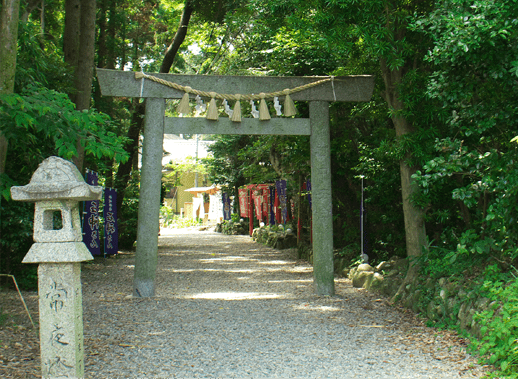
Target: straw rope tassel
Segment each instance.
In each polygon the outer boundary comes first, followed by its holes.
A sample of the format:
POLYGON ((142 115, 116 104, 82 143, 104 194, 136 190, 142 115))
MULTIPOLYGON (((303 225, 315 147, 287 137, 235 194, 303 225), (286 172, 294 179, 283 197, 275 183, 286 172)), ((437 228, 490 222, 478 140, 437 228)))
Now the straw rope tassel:
POLYGON ((259 119, 262 120, 270 120, 271 118, 269 112, 268 107, 265 100, 266 94, 264 93, 260 93, 259 95, 261 99, 260 103, 259 112, 259 119))
POLYGON ((190 91, 191 93, 192 88, 186 85, 185 89, 185 93, 182 98, 177 108, 177 112, 180 114, 188 114, 190 113, 189 96, 190 91))
POLYGON ((289 94, 290 94, 290 89, 286 89, 282 92, 285 94, 284 111, 284 115, 288 117, 295 116, 297 112, 294 103, 289 94))
POLYGON ((241 96, 240 94, 236 94, 235 97, 236 97, 236 101, 233 112, 231 120, 234 122, 241 122, 241 107, 240 102, 241 96))
POLYGON ((219 116, 218 113, 218 109, 216 103, 215 97, 217 96, 217 92, 211 92, 210 95, 211 95, 211 99, 209 103, 207 112, 206 119, 213 120, 218 120, 219 116))

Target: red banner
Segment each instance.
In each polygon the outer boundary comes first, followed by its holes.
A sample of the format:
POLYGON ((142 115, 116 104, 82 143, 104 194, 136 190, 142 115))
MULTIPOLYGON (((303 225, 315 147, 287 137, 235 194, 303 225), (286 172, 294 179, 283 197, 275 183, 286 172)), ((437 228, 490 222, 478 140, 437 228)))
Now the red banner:
POLYGON ((241 188, 239 189, 238 190, 239 197, 240 211, 240 216, 243 217, 249 217, 249 208, 248 204, 249 204, 248 194, 248 190, 245 188, 241 188))

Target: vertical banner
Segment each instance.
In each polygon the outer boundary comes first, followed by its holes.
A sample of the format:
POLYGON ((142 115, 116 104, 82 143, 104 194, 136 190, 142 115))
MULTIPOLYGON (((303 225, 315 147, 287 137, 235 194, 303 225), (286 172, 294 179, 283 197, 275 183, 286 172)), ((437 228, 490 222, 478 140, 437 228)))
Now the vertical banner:
POLYGON ((275 202, 276 196, 275 185, 274 187, 273 185, 269 187, 269 224, 271 225, 275 225, 276 218, 275 217, 276 213, 275 212, 275 202))
POLYGON ((118 234, 117 203, 117 194, 116 189, 106 188, 104 192, 104 251, 105 255, 112 255, 118 253, 118 234))
MULTIPOLYGON (((311 181, 308 179, 306 183, 306 187, 308 195, 308 200, 310 208, 311 211, 312 209, 311 188, 311 181)), ((310 229, 310 238, 311 246, 313 242, 313 238, 312 229, 313 231, 312 224, 312 213, 310 217, 311 218, 310 229)))
POLYGON ((241 188, 239 189, 238 190, 239 196, 240 212, 240 216, 243 217, 249 217, 248 208, 248 202, 249 204, 248 197, 248 192, 247 188, 241 188))
POLYGON ((267 223, 268 221, 268 204, 269 184, 259 184, 256 188, 258 192, 257 196, 259 196, 261 200, 260 201, 260 208, 261 216, 260 220, 263 221, 263 217, 267 223))
POLYGON ((222 192, 217 192, 217 193, 209 195, 209 208, 208 219, 211 220, 215 220, 216 222, 220 222, 223 218, 224 214, 223 213, 222 192))
POLYGON ((261 223, 262 219, 262 200, 263 202, 262 190, 256 187, 256 189, 252 189, 251 191, 253 194, 253 198, 254 206, 256 214, 256 217, 261 223))
POLYGON ((222 196, 223 210, 223 214, 224 220, 230 220, 231 218, 231 200, 227 193, 223 193, 222 196))
POLYGON ((276 181, 276 187, 280 204, 282 222, 283 224, 287 222, 288 212, 287 204, 286 187, 286 181, 284 180, 279 180, 281 181, 276 181))
MULTIPOLYGON (((92 255, 101 255, 99 228, 99 200, 94 200, 84 202, 84 208, 83 215, 84 213, 83 230, 83 240, 92 255)), ((88 184, 97 186, 98 182, 98 173, 86 169, 86 183, 88 184)))

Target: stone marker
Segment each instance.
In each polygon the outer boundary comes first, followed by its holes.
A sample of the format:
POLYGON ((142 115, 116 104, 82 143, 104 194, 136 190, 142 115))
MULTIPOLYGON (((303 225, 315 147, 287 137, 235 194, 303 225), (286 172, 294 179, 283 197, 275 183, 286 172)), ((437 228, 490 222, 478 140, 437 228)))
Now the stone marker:
POLYGON ((41 365, 43 378, 84 378, 83 322, 82 317, 82 297, 80 277, 80 262, 94 259, 82 239, 78 205, 80 201, 101 199, 102 187, 91 186, 85 183, 80 173, 74 164, 58 157, 50 157, 43 161, 33 175, 29 185, 11 188, 12 200, 35 202, 34 231, 34 243, 22 263, 39 263, 38 276, 41 365))

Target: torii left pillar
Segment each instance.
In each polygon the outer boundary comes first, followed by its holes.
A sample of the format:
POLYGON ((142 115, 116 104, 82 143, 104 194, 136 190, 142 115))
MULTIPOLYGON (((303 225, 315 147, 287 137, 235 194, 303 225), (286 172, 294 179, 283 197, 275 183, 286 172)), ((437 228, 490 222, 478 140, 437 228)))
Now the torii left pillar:
MULTIPOLYGON (((97 69, 97 74, 102 93, 106 96, 137 97, 146 98, 146 107, 140 192, 136 258, 133 296, 138 297, 150 297, 155 295, 155 279, 157 264, 163 134, 226 134, 269 135, 309 135, 311 143, 311 163, 312 187, 314 287, 318 295, 334 295, 333 241, 329 117, 329 102, 370 101, 374 86, 374 76, 354 76, 338 77, 321 85, 289 95, 296 101, 308 101, 310 105, 310 119, 276 118, 266 121, 255 119, 243 119, 241 123, 235 123, 223 117, 217 122, 200 118, 165 118, 165 99, 181 99, 184 93, 147 79, 135 79, 135 72, 97 69)), ((162 79, 207 92, 214 91, 236 94, 268 93, 301 86, 323 79, 322 77, 266 77, 151 74, 162 79)))
POLYGON ((141 183, 139 197, 137 240, 137 249, 134 278, 134 297, 151 297, 155 295, 155 278, 157 262, 159 223, 161 186, 163 146, 165 99, 161 98, 148 98, 146 101, 144 127, 144 141, 142 151, 141 183))

